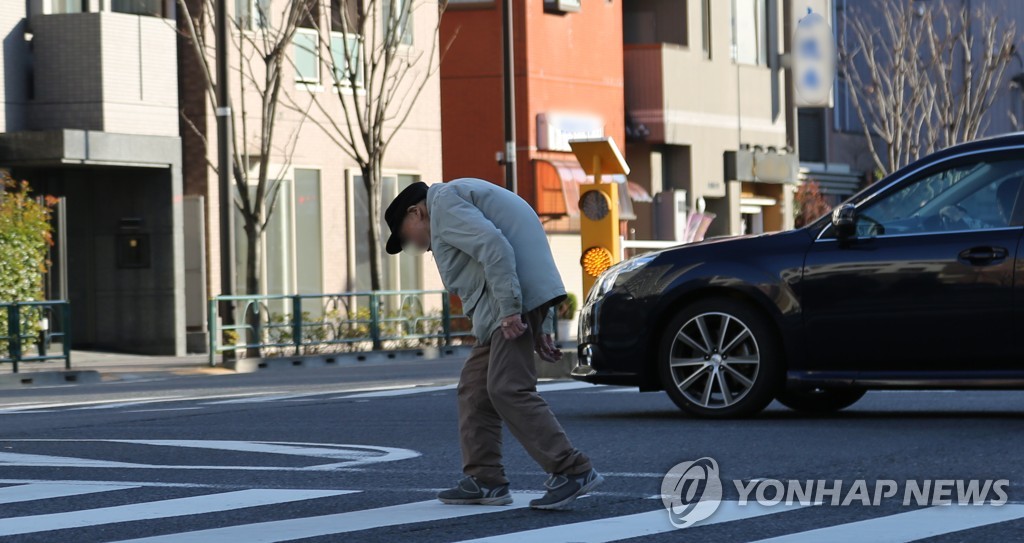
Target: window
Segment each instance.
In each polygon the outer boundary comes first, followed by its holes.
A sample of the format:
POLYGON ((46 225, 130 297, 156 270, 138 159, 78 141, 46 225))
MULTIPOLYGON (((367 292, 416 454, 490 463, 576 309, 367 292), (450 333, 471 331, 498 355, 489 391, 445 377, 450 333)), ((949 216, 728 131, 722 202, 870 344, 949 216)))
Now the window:
POLYGON ((294 212, 295 222, 296 292, 302 294, 315 294, 323 292, 322 215, 320 170, 295 168, 294 173, 294 212))
POLYGON ((85 0, 51 0, 51 13, 57 14, 78 13, 86 12, 85 0))
POLYGON ((110 5, 110 9, 114 12, 141 15, 160 17, 164 17, 164 4, 163 0, 111 0, 110 5))
POLYGON ((295 77, 297 82, 320 84, 320 68, 319 39, 317 31, 313 29, 298 28, 293 38, 295 77))
POLYGON ((413 0, 382 0, 382 26, 385 36, 389 36, 392 28, 397 32, 397 37, 402 44, 409 45, 413 44, 413 29, 412 25, 413 17, 413 0))
POLYGON ((732 42, 732 57, 735 62, 743 64, 762 65, 767 64, 767 29, 765 8, 766 0, 732 0, 733 17, 732 22, 733 31, 732 42))
MULTIPOLYGON (((322 207, 320 195, 320 170, 295 168, 292 172, 292 179, 281 179, 275 188, 270 184, 264 213, 269 206, 274 190, 278 191, 276 205, 271 213, 261 244, 262 261, 257 263, 260 278, 259 294, 314 294, 323 292, 322 259, 322 207)), ((236 267, 236 290, 240 293, 246 293, 246 261, 248 250, 243 218, 240 211, 235 210, 236 267)), ((286 302, 275 302, 270 311, 283 314, 291 309, 286 302)), ((255 198, 256 188, 254 184, 249 187, 250 198, 255 198)), ((316 308, 304 308, 314 312, 316 308)))
MULTIPOLYGON (((350 289, 358 291, 371 291, 369 236, 369 212, 367 191, 361 175, 355 173, 350 179, 348 194, 349 226, 349 252, 350 272, 353 276, 350 280, 350 289)), ((422 290, 421 271, 423 257, 402 252, 395 257, 382 253, 382 287, 386 290, 422 290)), ((381 243, 379 250, 383 252, 383 244, 391 232, 383 218, 383 212, 387 205, 402 189, 419 180, 417 175, 386 175, 382 178, 381 197, 381 243)))
POLYGON ((352 87, 352 80, 351 76, 354 72, 356 88, 363 88, 363 71, 360 57, 362 46, 360 37, 352 34, 344 34, 337 32, 331 32, 330 47, 334 83, 340 87, 352 87))
POLYGON ((270 10, 270 6, 271 0, 236 0, 236 23, 242 30, 252 30, 264 28, 269 28, 271 23, 270 10))
POLYGON ((688 24, 688 2, 684 0, 631 0, 623 4, 623 38, 625 44, 640 44, 663 43, 674 44, 682 46, 689 46, 688 24))
POLYGON ((1024 160, 1004 160, 983 162, 973 161, 924 175, 864 206, 858 213, 857 233, 862 237, 1004 228, 1012 225, 1019 190, 1024 180, 1024 160))
POLYGON ((702 50, 704 58, 710 60, 712 57, 712 46, 711 42, 712 38, 711 29, 711 0, 701 0, 701 14, 702 36, 702 50))

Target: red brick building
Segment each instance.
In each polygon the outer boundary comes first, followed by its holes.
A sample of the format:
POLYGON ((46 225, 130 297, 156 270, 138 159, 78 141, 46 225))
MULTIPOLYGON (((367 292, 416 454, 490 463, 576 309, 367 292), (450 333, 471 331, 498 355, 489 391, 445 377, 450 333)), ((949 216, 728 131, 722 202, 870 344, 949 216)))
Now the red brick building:
MULTIPOLYGON (((518 193, 532 204, 542 217, 561 220, 546 221, 549 231, 576 231, 575 220, 565 220, 568 211, 575 206, 574 184, 584 177, 566 142, 579 137, 611 136, 624 149, 624 110, 622 16, 621 0, 513 0, 518 193)), ((441 67, 443 178, 478 177, 504 185, 504 169, 495 156, 504 148, 503 107, 502 12, 500 1, 452 0, 442 20, 440 41, 444 56, 441 67)))

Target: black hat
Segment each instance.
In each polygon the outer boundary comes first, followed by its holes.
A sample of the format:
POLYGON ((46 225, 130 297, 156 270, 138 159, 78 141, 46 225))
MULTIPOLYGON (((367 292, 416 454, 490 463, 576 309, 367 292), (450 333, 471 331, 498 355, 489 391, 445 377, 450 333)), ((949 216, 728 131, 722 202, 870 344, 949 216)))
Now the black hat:
POLYGON ((391 234, 386 244, 386 250, 388 254, 399 254, 402 250, 402 242, 399 235, 402 222, 406 215, 408 208, 426 199, 428 185, 423 182, 415 182, 403 189, 394 199, 385 211, 385 220, 391 230, 391 234))

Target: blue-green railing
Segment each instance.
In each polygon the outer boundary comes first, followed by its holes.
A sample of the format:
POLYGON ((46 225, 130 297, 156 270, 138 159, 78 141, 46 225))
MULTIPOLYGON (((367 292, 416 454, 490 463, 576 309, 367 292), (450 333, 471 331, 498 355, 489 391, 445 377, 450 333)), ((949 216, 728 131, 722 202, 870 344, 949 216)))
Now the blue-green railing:
POLYGON ((460 313, 453 313, 447 290, 404 291, 373 291, 329 294, 220 296, 210 299, 208 308, 209 338, 209 363, 216 366, 218 355, 227 351, 258 351, 260 356, 318 354, 330 352, 361 351, 391 347, 416 347, 435 343, 440 346, 450 346, 454 339, 471 335, 468 317, 460 313), (234 325, 221 325, 221 305, 226 302, 233 305, 234 325), (436 308, 429 312, 424 309, 429 306, 436 308))
POLYGON ((66 301, 51 300, 49 301, 15 302, 0 302, 0 310, 6 317, 6 325, 0 329, 0 345, 0 363, 11 363, 13 373, 18 373, 20 364, 26 362, 36 362, 54 360, 64 360, 66 370, 71 368, 70 304, 66 301), (62 348, 59 354, 49 354, 49 345, 55 338, 60 340, 62 348), (53 324, 59 315, 60 332, 53 332, 53 324), (36 354, 28 354, 35 346, 36 354), (40 323, 47 323, 46 327, 41 327, 40 323))

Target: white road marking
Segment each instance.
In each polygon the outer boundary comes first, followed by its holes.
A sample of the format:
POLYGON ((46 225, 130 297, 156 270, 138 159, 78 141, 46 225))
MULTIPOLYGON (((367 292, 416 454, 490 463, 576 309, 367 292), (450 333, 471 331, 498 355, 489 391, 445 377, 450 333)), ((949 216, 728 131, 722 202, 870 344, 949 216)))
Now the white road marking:
POLYGON ((252 489, 239 491, 118 506, 59 513, 0 519, 0 536, 34 533, 44 531, 78 528, 116 523, 202 514, 328 497, 354 493, 359 491, 337 490, 252 489))
POLYGON ((431 500, 359 511, 354 511, 321 516, 291 519, 164 535, 123 541, 118 543, 234 543, 238 542, 253 543, 275 543, 413 523, 426 522, 504 512, 527 507, 530 500, 541 495, 516 493, 512 506, 491 506, 469 505, 465 506, 445 505, 436 500, 431 500))
POLYGON ((7 504, 28 501, 49 499, 127 489, 139 488, 139 486, 128 484, 106 485, 93 484, 87 485, 62 482, 47 482, 45 483, 32 483, 0 488, 0 504, 7 504))
POLYGON ((390 447, 363 445, 284 442, 265 442, 198 440, 118 440, 96 439, 14 439, 7 442, 60 442, 64 444, 75 442, 94 442, 222 450, 263 454, 280 454, 341 461, 300 467, 261 466, 255 465, 236 466, 222 465, 164 465, 118 462, 84 458, 0 452, 0 466, 68 467, 197 470, 287 471, 328 471, 378 463, 391 462, 418 457, 422 454, 414 450, 390 447))
POLYGON ((43 455, 19 453, 0 452, 0 466, 22 466, 45 467, 72 467, 95 468, 134 468, 147 467, 149 465, 83 458, 43 455))
POLYGON ((761 540, 755 543, 818 543, 824 541, 831 543, 860 543, 866 541, 874 543, 902 543, 1003 522, 1024 518, 1024 505, 1006 504, 1001 506, 985 505, 962 505, 934 506, 907 512, 827 527, 761 540))
POLYGON ((601 388, 605 388, 605 385, 596 385, 580 381, 564 381, 560 382, 555 382, 539 384, 537 386, 538 392, 549 392, 582 389, 589 389, 596 390, 601 388))
MULTIPOLYGON (((679 530, 670 522, 667 510, 666 509, 635 514, 553 526, 464 541, 463 543, 531 543, 535 542, 552 543, 567 543, 583 541, 590 543, 603 543, 679 530)), ((781 504, 769 507, 752 504, 741 506, 732 501, 724 501, 712 516, 693 525, 696 527, 729 522, 796 510, 803 507, 799 504, 787 505, 781 504)))
POLYGON ((450 385, 430 386, 417 386, 413 385, 405 387, 385 390, 372 391, 354 394, 347 394, 333 399, 358 399, 402 396, 416 394, 421 394, 440 391, 453 390, 457 388, 457 384, 448 384, 450 385))

